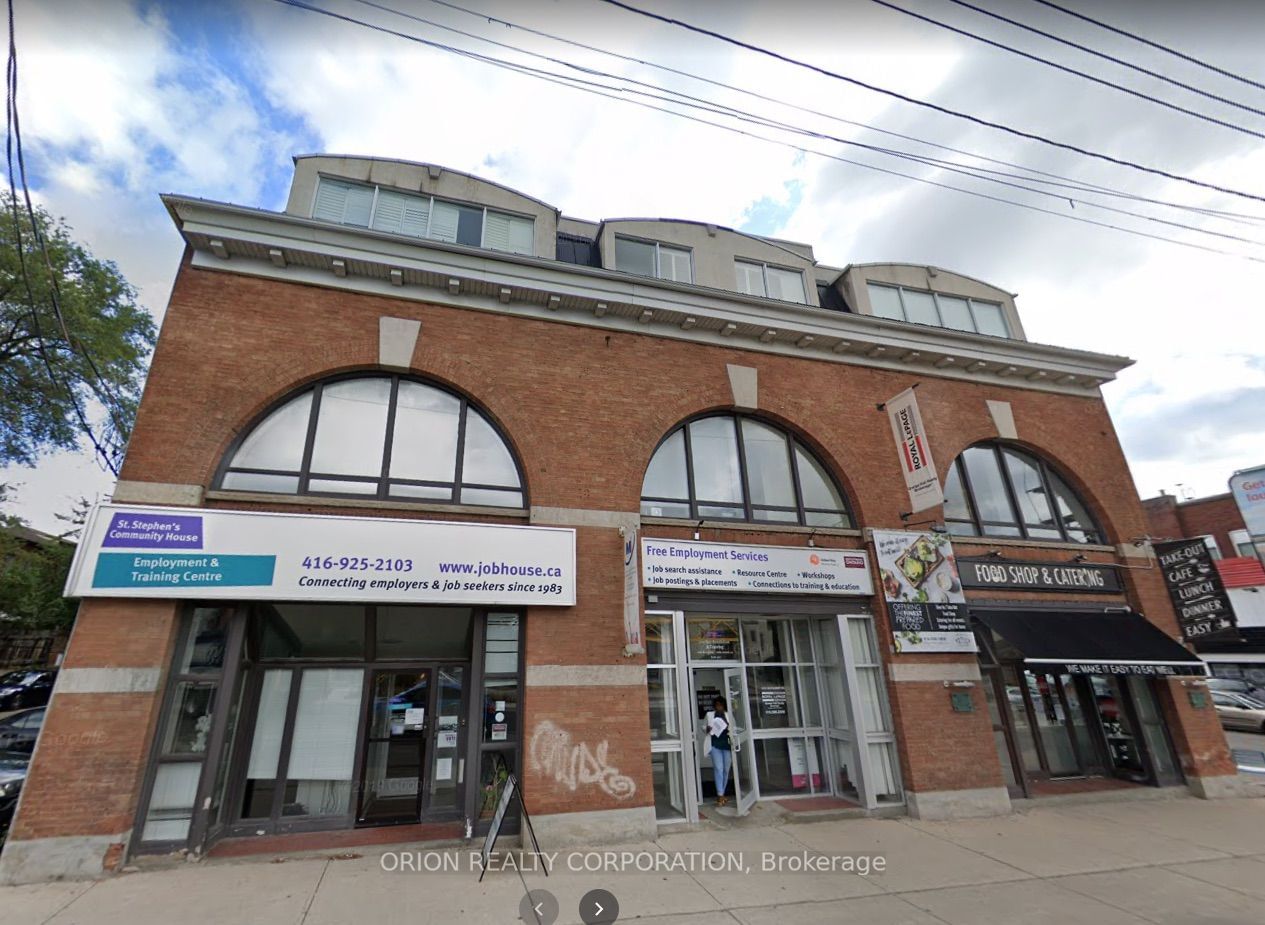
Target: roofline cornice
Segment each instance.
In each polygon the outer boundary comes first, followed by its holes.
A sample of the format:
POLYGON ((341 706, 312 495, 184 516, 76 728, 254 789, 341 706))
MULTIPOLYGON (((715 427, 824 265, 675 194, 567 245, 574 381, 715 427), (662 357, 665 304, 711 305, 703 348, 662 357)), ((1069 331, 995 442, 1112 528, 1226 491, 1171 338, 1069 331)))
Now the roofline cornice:
POLYGON ((1096 395, 1098 387, 1134 362, 1128 358, 845 313, 591 267, 395 235, 264 210, 170 194, 161 198, 194 255, 195 266, 421 301, 774 353, 1070 394, 1096 395))

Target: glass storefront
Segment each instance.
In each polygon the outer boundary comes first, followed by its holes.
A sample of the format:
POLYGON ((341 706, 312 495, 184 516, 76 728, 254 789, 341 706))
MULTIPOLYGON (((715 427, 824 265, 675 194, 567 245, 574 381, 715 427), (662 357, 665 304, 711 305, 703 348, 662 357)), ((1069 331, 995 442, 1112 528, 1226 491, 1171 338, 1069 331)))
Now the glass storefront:
POLYGON ((687 821, 697 817, 697 806, 717 798, 703 721, 717 696, 727 699, 741 738, 728 794, 746 799, 825 795, 839 796, 868 807, 901 799, 893 732, 871 619, 867 613, 827 616, 719 612, 648 612, 646 619, 650 721, 657 815, 660 821, 687 821))
POLYGON ((519 764, 522 678, 521 613, 478 608, 254 603, 246 606, 191 607, 176 656, 143 804, 141 850, 202 849, 220 837, 429 821, 478 824, 491 818, 493 794, 519 764), (467 766, 476 771, 467 787, 467 766))

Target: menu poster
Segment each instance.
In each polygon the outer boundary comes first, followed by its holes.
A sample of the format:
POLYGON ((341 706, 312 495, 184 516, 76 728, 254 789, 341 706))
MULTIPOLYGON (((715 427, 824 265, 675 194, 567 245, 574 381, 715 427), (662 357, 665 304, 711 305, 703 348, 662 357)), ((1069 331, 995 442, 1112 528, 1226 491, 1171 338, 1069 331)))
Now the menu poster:
POLYGON ((1154 548, 1173 604, 1184 641, 1239 640, 1237 622, 1233 608, 1207 546, 1202 538, 1155 544, 1154 548))
POLYGON ((897 652, 903 654, 921 652, 976 652, 977 646, 969 626, 968 611, 951 544, 946 534, 874 530, 872 534, 880 576, 897 652))

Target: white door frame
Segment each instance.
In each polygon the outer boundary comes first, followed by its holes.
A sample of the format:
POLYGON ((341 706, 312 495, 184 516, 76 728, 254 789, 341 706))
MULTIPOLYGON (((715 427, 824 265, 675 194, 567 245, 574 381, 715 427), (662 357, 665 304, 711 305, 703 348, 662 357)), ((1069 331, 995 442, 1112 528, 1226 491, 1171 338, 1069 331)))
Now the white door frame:
MULTIPOLYGON (((679 822, 694 824, 699 821, 698 774, 695 749, 695 726, 693 713, 692 684, 688 676, 688 668, 685 647, 686 643, 683 611, 655 610, 647 609, 646 616, 669 616, 671 620, 676 684, 677 724, 679 731, 678 745, 673 745, 669 742, 651 742, 651 753, 676 753, 680 755, 681 775, 680 785, 684 804, 684 819, 679 822)), ((674 824, 674 820, 663 820, 659 824, 674 824)))

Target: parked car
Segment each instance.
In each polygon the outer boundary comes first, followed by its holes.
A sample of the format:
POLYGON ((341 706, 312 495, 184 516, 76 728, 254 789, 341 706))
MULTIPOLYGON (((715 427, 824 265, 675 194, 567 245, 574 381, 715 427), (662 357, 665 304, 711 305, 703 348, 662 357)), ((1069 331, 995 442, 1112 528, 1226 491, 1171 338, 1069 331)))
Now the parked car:
POLYGON ((0 834, 6 832, 13 819, 21 789, 25 779, 30 758, 28 754, 0 751, 0 834))
POLYGON ((1265 702, 1245 695, 1230 692, 1213 690, 1211 694, 1215 708, 1224 729, 1234 729, 1265 733, 1265 702))
POLYGON ((33 753, 34 747, 44 720, 46 706, 41 706, 16 712, 0 720, 0 752, 16 752, 29 755, 33 753))
POLYGON ((0 711, 9 711, 46 705, 50 699, 57 673, 57 669, 25 668, 10 671, 0 676, 0 711))
POLYGON ((1259 700, 1263 699, 1264 690, 1248 681, 1239 679, 1217 678, 1208 677, 1204 680, 1210 690, 1220 691, 1248 696, 1259 700))

